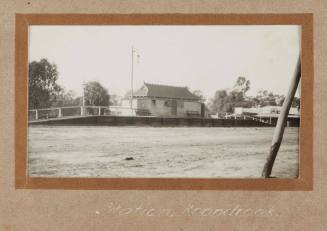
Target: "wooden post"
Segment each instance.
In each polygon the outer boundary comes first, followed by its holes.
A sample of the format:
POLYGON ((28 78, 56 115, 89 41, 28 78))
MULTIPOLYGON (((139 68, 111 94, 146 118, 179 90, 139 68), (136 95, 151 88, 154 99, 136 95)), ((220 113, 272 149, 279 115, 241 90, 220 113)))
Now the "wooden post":
POLYGON ((81 108, 81 116, 85 116, 85 107, 83 106, 79 107, 81 108))
POLYGON ((100 117, 101 113, 101 107, 99 107, 98 110, 98 114, 100 117))
POLYGON ((299 58, 296 67, 296 69, 290 85, 288 93, 285 99, 282 107, 281 112, 278 118, 277 124, 275 129, 273 137, 269 155, 268 156, 262 172, 262 177, 267 178, 269 178, 271 174, 273 166, 275 160, 280 146, 282 141, 283 135, 287 121, 290 108, 295 94, 300 80, 301 74, 301 61, 299 56, 299 58))
POLYGON ((61 108, 58 108, 59 112, 58 111, 58 116, 59 118, 62 117, 62 113, 61 108))
POLYGON ((38 119, 38 110, 36 108, 35 113, 36 111, 35 117, 37 121, 38 119))

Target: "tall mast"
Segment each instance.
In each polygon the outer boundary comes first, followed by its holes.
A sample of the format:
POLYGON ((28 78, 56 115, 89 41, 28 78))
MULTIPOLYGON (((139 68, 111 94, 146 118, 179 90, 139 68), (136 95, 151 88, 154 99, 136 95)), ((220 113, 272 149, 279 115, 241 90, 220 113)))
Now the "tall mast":
POLYGON ((84 81, 82 85, 83 86, 83 90, 82 101, 82 106, 85 107, 85 85, 86 85, 84 81))
POLYGON ((132 45, 131 60, 131 95, 130 104, 132 110, 133 108, 133 78, 134 66, 133 68, 134 64, 134 48, 132 45))

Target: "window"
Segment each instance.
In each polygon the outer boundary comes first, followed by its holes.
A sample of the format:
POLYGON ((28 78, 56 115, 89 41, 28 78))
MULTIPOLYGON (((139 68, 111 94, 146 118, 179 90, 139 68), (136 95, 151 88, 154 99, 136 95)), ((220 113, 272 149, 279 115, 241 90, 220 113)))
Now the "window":
POLYGON ((156 106, 154 105, 156 105, 156 100, 152 100, 152 105, 156 106))
POLYGON ((170 101, 168 100, 167 99, 164 103, 164 104, 166 107, 170 107, 171 105, 170 101))

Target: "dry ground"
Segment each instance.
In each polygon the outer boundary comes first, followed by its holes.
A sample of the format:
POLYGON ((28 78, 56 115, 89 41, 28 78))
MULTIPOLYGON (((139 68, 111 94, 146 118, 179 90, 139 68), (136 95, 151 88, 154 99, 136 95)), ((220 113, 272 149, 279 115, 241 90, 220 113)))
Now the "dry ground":
MULTIPOLYGON (((208 128, 200 127, 160 127, 86 127, 70 126, 46 127, 29 127, 28 143, 28 151, 29 155, 28 168, 30 176, 61 177, 195 177, 221 177, 228 178, 259 177, 270 147, 273 132, 273 128, 230 128, 212 127, 208 128), (132 160, 125 159, 132 156, 132 160)), ((298 172, 298 128, 287 128, 284 135, 284 139, 273 170, 273 175, 277 177, 288 178, 296 177, 298 172)))

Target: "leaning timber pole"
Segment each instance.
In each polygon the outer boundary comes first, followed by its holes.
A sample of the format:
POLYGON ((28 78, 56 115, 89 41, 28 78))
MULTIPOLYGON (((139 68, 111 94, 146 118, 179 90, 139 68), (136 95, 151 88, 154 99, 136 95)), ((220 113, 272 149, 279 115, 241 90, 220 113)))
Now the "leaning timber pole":
POLYGON ((294 75, 291 82, 288 93, 284 101, 277 123, 274 133, 273 137, 269 155, 268 156, 262 172, 262 177, 267 178, 269 178, 271 174, 273 166, 275 160, 282 141, 283 135, 287 121, 288 116, 291 105, 298 86, 301 76, 301 60, 300 55, 299 57, 294 74, 294 75))

